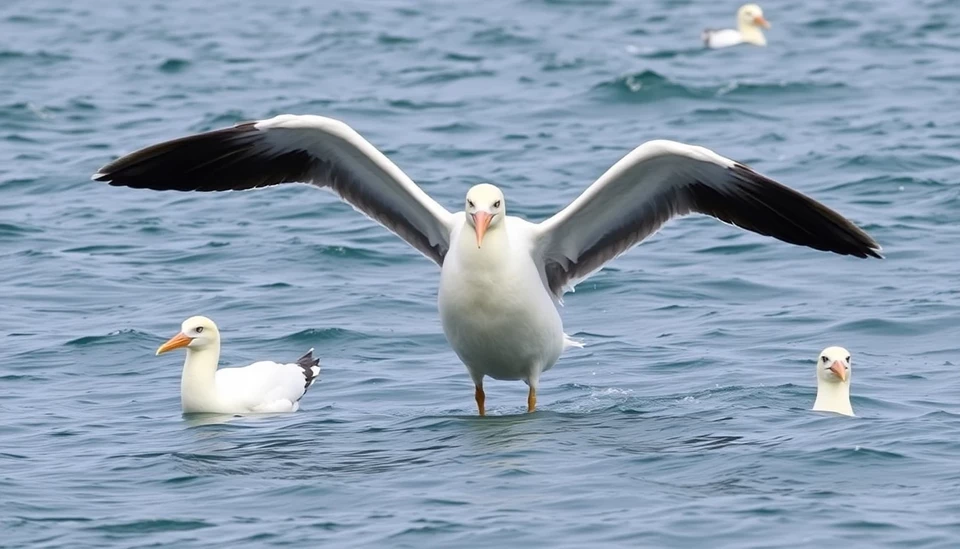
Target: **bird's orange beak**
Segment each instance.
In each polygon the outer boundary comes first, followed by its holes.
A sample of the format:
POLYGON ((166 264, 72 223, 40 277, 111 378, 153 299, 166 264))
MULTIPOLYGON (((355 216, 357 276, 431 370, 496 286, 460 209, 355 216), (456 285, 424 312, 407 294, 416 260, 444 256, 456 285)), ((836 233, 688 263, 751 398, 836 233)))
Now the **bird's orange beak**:
POLYGON ((771 25, 770 24, 762 15, 759 15, 754 18, 754 22, 755 24, 764 28, 769 29, 771 25))
POLYGON ((842 381, 846 381, 846 375, 847 377, 846 369, 844 365, 841 361, 837 360, 838 361, 834 361, 830 368, 830 372, 831 371, 842 381))
POLYGON ((484 235, 488 228, 492 219, 493 215, 487 212, 479 211, 472 215, 476 232, 477 244, 480 249, 484 235))
POLYGON ((181 332, 170 339, 158 348, 155 355, 159 355, 172 350, 188 346, 192 341, 192 339, 181 332))

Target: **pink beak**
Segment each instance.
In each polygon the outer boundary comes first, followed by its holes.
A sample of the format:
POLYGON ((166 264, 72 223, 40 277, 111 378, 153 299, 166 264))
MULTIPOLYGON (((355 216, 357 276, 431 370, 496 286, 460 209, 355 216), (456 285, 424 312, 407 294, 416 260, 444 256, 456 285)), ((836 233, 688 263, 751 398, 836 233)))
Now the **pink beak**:
POLYGON ((764 28, 769 29, 770 27, 770 23, 761 15, 759 15, 754 18, 754 22, 755 24, 764 28))
POLYGON ((846 381, 847 375, 845 365, 841 361, 837 360, 838 361, 834 361, 830 368, 830 372, 831 371, 842 381, 846 381))
POLYGON ((472 215, 476 232, 477 242, 478 248, 480 248, 482 243, 483 237, 489 226, 493 216, 489 212, 478 211, 472 215))

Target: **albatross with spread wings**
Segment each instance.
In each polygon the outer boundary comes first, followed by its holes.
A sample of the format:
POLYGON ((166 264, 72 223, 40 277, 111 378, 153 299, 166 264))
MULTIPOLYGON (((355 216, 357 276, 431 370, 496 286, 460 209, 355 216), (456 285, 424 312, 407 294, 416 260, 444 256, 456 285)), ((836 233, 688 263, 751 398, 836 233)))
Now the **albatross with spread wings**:
POLYGON ((524 380, 529 387, 527 409, 534 411, 540 374, 551 368, 567 347, 580 345, 565 335, 557 307, 565 291, 656 231, 672 217, 697 212, 786 242, 855 257, 879 257, 880 246, 867 234, 838 213, 804 195, 705 148, 664 140, 645 142, 616 163, 567 207, 539 224, 506 214, 507 199, 499 188, 489 184, 476 185, 467 191, 462 212, 452 213, 431 198, 400 169, 346 123, 321 116, 285 115, 185 137, 141 149, 104 166, 92 179, 118 186, 159 190, 216 191, 251 189, 291 182, 309 183, 332 191, 347 203, 392 231, 441 267, 438 303, 445 336, 472 376, 479 415, 485 415, 483 379, 524 380))

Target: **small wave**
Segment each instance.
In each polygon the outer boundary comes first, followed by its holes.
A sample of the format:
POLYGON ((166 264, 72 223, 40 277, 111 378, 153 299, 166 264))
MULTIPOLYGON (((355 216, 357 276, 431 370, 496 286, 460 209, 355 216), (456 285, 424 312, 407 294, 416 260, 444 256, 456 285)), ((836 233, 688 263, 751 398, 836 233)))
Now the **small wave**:
MULTIPOLYGON (((695 109, 688 113, 689 117, 698 122, 713 121, 723 122, 757 120, 761 120, 776 121, 781 119, 771 116, 765 116, 755 111, 746 110, 728 107, 721 107, 719 108, 701 108, 695 109)), ((777 140, 782 141, 784 137, 773 134, 766 134, 766 136, 777 140)))
POLYGON ((459 62, 479 62, 485 59, 482 55, 474 54, 469 54, 453 52, 445 54, 444 58, 445 60, 459 62))
POLYGON ((753 242, 753 243, 713 246, 696 250, 696 253, 700 253, 718 255, 736 255, 755 252, 764 249, 768 248, 767 244, 763 242, 753 242))
POLYGON ((381 33, 377 38, 377 42, 384 45, 399 45, 416 44, 420 42, 420 39, 415 38, 384 33, 381 33))
POLYGON ((902 320, 892 320, 877 318, 866 318, 840 322, 830 327, 832 332, 845 332, 877 335, 884 334, 897 337, 904 337, 908 335, 927 335, 945 329, 943 319, 931 318, 910 321, 902 320))
POLYGON ((103 344, 112 344, 118 342, 122 342, 142 340, 152 342, 157 340, 157 337, 147 333, 131 329, 125 329, 116 331, 103 335, 83 336, 66 342, 65 345, 75 347, 80 347, 93 346, 103 344))
POLYGON ((42 66, 48 66, 56 63, 69 61, 73 58, 68 55, 48 52, 43 50, 35 52, 26 52, 10 50, 0 50, 0 64, 10 62, 23 61, 33 67, 42 66))
POLYGON ((627 52, 639 58, 656 60, 671 59, 678 57, 684 57, 702 54, 708 50, 702 47, 694 48, 672 49, 662 49, 644 50, 634 46, 627 46, 627 52))
POLYGON ((734 81, 717 89, 714 95, 738 98, 744 97, 767 96, 782 98, 786 94, 812 95, 828 91, 845 90, 849 87, 843 82, 799 82, 755 83, 734 81))
POLYGON ((671 98, 693 98, 708 97, 710 94, 697 89, 678 84, 655 71, 647 70, 642 72, 619 77, 614 80, 601 83, 594 87, 594 91, 613 95, 619 98, 631 101, 641 101, 645 102, 671 98))
POLYGON ((414 101, 405 99, 403 100, 393 100, 386 103, 392 108, 405 110, 416 111, 443 109, 460 109, 465 107, 465 103, 458 101, 450 101, 446 102, 436 101, 414 101))
POLYGON ((158 66, 158 70, 165 73, 172 74, 184 72, 191 66, 191 62, 185 59, 173 58, 169 58, 164 61, 158 66))
POLYGON ((460 80, 472 78, 493 77, 497 75, 496 71, 488 70, 456 70, 452 71, 445 71, 428 75, 413 81, 409 85, 416 85, 439 84, 452 82, 460 80))
POLYGON ((463 122, 456 122, 448 124, 434 126, 427 128, 428 131, 442 133, 453 133, 458 134, 475 132, 481 129, 481 126, 473 123, 463 122))
POLYGON ((951 156, 936 154, 912 154, 908 155, 889 153, 883 154, 867 154, 857 155, 846 159, 839 164, 839 168, 861 168, 868 167, 873 169, 891 172, 915 172, 925 170, 946 168, 960 165, 960 159, 951 156))
MULTIPOLYGON (((19 102, 6 105, 0 107, 0 119, 2 119, 5 125, 9 126, 11 122, 32 122, 38 119, 43 120, 48 120, 54 118, 56 114, 64 110, 61 108, 41 105, 31 102, 19 102)), ((16 125, 12 127, 7 127, 8 130, 21 128, 25 126, 16 125)))
MULTIPOLYGON (((346 246, 319 245, 313 245, 308 247, 309 252, 323 257, 332 257, 342 259, 352 259, 368 261, 388 262, 397 261, 393 257, 385 254, 379 253, 367 248, 358 248, 346 246)), ((301 245, 294 241, 284 243, 292 246, 301 245)))
POLYGON ((857 20, 842 18, 844 17, 839 17, 821 18, 815 19, 804 24, 803 26, 812 30, 839 30, 856 28, 860 26, 860 24, 857 20))
POLYGON ((281 289, 292 288, 296 287, 291 284, 283 282, 276 282, 274 283, 262 284, 254 286, 254 288, 266 290, 267 289, 281 289))
POLYGON ((26 136, 22 134, 13 133, 4 137, 4 141, 12 143, 33 144, 37 144, 41 143, 40 141, 26 136))
POLYGON ((535 39, 516 34, 502 27, 500 28, 494 28, 474 33, 471 40, 473 43, 497 46, 509 45, 527 45, 535 43, 535 39))
POLYGON ((591 92, 611 95, 626 102, 648 102, 667 99, 702 99, 724 97, 736 99, 771 96, 781 97, 785 94, 814 94, 826 91, 846 89, 846 85, 839 82, 781 82, 775 83, 761 82, 757 83, 734 81, 718 86, 697 86, 681 84, 652 70, 646 70, 639 73, 629 74, 595 85, 591 92))
POLYGON ((283 337, 280 341, 287 341, 299 344, 307 344, 312 345, 316 343, 336 341, 339 342, 350 342, 363 340, 369 338, 365 333, 339 328, 310 328, 283 337))
POLYGON ((948 184, 932 179, 904 176, 883 175, 883 176, 870 177, 849 181, 841 182, 825 188, 824 191, 851 191, 859 195, 875 195, 879 193, 888 193, 901 192, 906 190, 927 189, 938 189, 950 187, 948 184))
POLYGON ((138 250, 142 247, 131 245, 90 245, 92 246, 87 246, 65 249, 62 253, 72 253, 92 255, 123 255, 122 252, 128 252, 132 250, 138 250))
POLYGON ((7 223, 0 223, 0 239, 7 237, 17 237, 34 234, 42 233, 44 231, 37 228, 20 225, 15 225, 7 223))
POLYGON ((577 57, 570 59, 561 59, 555 54, 547 55, 541 70, 545 72, 555 72, 581 69, 587 65, 587 61, 581 57, 577 57))
MULTIPOLYGON (((821 459, 833 461, 844 462, 847 460, 854 459, 859 463, 864 464, 868 463, 872 460, 898 460, 907 459, 906 455, 901 453, 867 448, 860 446, 854 446, 846 448, 831 448, 814 452, 814 457, 821 459)), ((836 419, 832 417, 828 419, 836 419)))
POLYGON ((932 75, 926 76, 926 79, 931 81, 943 83, 948 83, 952 84, 960 82, 960 74, 952 73, 954 74, 950 74, 932 75))
POLYGON ((89 528, 91 530, 117 534, 131 534, 164 533, 179 531, 186 531, 212 527, 215 526, 207 522, 200 520, 178 520, 154 519, 152 520, 139 520, 131 522, 107 524, 100 525, 89 528))

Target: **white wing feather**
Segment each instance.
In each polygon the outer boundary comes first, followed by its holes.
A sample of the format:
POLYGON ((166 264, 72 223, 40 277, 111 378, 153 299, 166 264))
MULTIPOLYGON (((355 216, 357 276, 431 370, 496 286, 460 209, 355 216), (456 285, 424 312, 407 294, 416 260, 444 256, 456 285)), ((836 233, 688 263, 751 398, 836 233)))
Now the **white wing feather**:
POLYGON ((129 154, 101 168, 92 178, 112 185, 159 190, 200 191, 242 190, 293 182, 309 183, 331 190, 352 206, 399 236, 440 265, 449 247, 449 237, 454 225, 453 215, 430 197, 390 160, 349 126, 338 120, 312 115, 281 115, 270 119, 190 136, 154 145, 129 154))
POLYGON ((656 231, 670 218, 693 212, 706 214, 748 230, 796 244, 846 255, 879 257, 879 245, 865 233, 839 214, 819 203, 742 165, 702 147, 658 139, 639 146, 615 164, 567 207, 534 228, 535 256, 541 263, 548 286, 556 297, 656 231))
POLYGON ((248 366, 236 368, 224 368, 217 370, 215 380, 217 392, 235 403, 238 408, 244 408, 252 412, 295 411, 298 407, 298 402, 306 391, 307 386, 303 369, 298 364, 286 364, 269 361, 259 361, 248 366))

